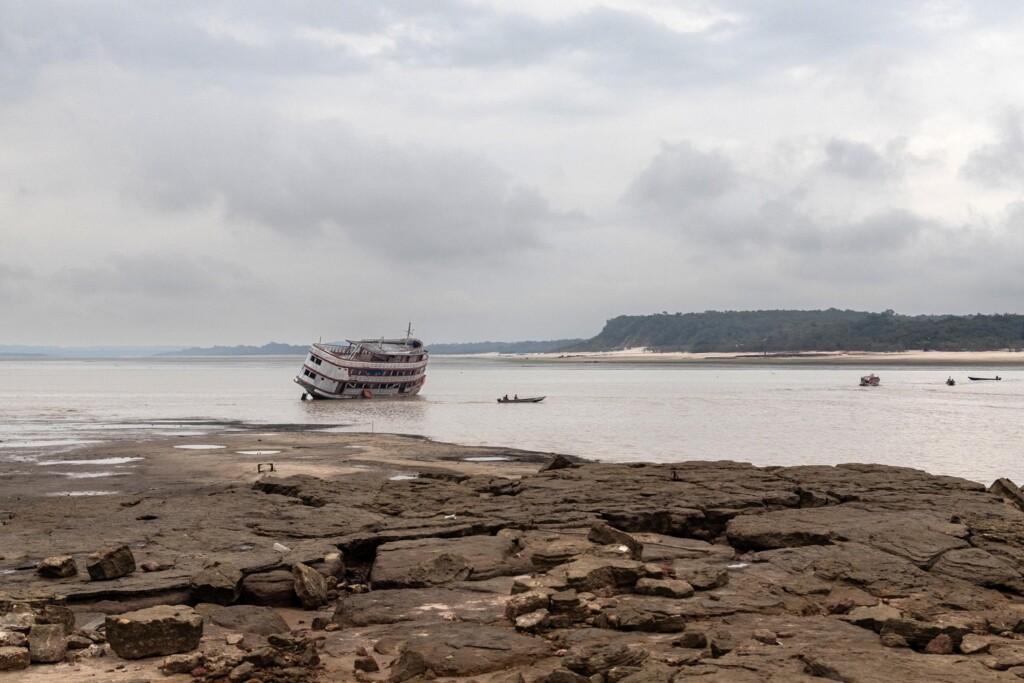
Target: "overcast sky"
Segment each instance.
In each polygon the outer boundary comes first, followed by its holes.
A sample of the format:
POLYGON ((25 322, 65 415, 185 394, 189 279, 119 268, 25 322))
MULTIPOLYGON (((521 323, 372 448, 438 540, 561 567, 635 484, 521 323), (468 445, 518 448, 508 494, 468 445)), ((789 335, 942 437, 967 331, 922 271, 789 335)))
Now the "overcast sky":
POLYGON ((590 337, 616 315, 715 309, 844 308, 905 313, 1024 312, 1024 8, 1020 1, 872 0, 517 1, 132 2, 5 0, 0 1, 0 344, 256 344, 401 334, 410 319, 418 335, 432 342, 590 337))

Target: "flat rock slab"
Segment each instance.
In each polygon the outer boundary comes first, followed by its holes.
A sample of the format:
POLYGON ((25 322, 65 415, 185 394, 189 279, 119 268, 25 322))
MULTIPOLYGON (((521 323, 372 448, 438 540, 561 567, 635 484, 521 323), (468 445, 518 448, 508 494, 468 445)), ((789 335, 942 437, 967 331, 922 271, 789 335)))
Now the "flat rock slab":
POLYGON ((436 676, 454 677, 471 676, 497 671, 521 664, 527 664, 552 654, 552 646, 544 640, 521 635, 506 628, 482 625, 452 623, 432 629, 429 635, 413 636, 407 640, 400 657, 393 666, 396 672, 404 672, 408 678, 428 672, 436 676))
POLYGON ((208 615, 209 620, 214 624, 233 631, 263 635, 279 634, 288 632, 289 628, 283 617, 271 607, 250 605, 234 605, 217 608, 208 615))
POLYGON ((481 580, 503 575, 511 575, 529 571, 532 567, 528 559, 514 557, 517 547, 513 541, 505 537, 476 535, 450 539, 429 538, 386 543, 378 547, 370 579, 375 588, 423 587, 467 579, 481 580), (453 559, 446 565, 440 564, 437 559, 444 554, 453 559))
POLYGON ((505 603, 509 600, 508 587, 499 592, 486 592, 470 589, 461 584, 414 589, 376 590, 367 593, 349 595, 338 602, 333 619, 335 623, 345 627, 357 627, 404 622, 429 622, 454 619, 465 622, 488 623, 501 623, 504 618, 505 603))

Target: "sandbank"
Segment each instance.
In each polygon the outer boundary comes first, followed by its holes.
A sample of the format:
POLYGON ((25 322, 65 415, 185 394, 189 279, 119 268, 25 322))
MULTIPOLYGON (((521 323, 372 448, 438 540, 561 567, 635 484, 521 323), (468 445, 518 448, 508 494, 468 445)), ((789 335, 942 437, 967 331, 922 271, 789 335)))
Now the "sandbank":
POLYGON ((481 357, 533 362, 580 363, 681 363, 704 364, 756 364, 775 365, 779 364, 834 365, 911 365, 976 366, 983 367, 1024 365, 1024 353, 1009 350, 987 351, 927 351, 919 350, 895 352, 840 351, 775 352, 761 353, 711 353, 659 352, 640 347, 606 352, 539 353, 531 354, 480 354, 481 357))

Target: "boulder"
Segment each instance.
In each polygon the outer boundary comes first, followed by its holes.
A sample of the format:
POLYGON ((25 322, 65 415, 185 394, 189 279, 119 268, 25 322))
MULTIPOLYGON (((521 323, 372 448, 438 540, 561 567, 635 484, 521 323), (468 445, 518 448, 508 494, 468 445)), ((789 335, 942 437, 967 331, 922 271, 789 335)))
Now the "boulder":
POLYGON ((0 646, 0 671, 6 671, 24 669, 28 667, 31 661, 29 651, 26 647, 6 646, 0 646))
POLYGON ((36 615, 36 622, 48 624, 63 624, 65 633, 69 634, 74 631, 76 619, 75 613, 69 608, 63 605, 49 604, 45 604, 39 610, 36 615))
POLYGON ((1012 505, 1019 510, 1024 511, 1024 496, 1017 485, 1007 478, 999 478, 988 488, 988 492, 1002 497, 1003 501, 1012 505))
POLYGON ((515 622, 516 618, 522 615, 542 609, 549 608, 550 592, 536 590, 538 591, 529 591, 511 596, 506 603, 505 610, 505 616, 510 621, 515 622))
POLYGON ((76 575, 78 570, 73 556, 63 555, 65 556, 58 556, 48 557, 42 560, 36 568, 37 574, 45 578, 65 578, 76 575))
POLYGON ((931 654, 946 655, 953 654, 954 650, 953 642, 950 636, 945 633, 940 633, 927 643, 923 651, 927 654, 931 654))
POLYGON ((128 659, 135 659, 157 655, 168 655, 189 652, 197 648, 203 633, 203 618, 191 608, 183 605, 171 606, 162 605, 106 618, 105 624, 107 641, 118 656, 128 659))
POLYGON ((133 554, 127 545, 121 545, 104 548, 89 555, 86 559, 86 568, 92 580, 110 580, 125 576, 135 571, 136 566, 133 554))
POLYGON ((190 587, 197 601, 225 605, 233 604, 241 595, 243 576, 242 572, 231 564, 224 562, 213 562, 205 567, 190 579, 190 587))
POLYGON ((345 567, 343 554, 339 552, 332 552, 325 555, 322 561, 313 565, 325 578, 334 577, 340 580, 344 578, 345 567))
POLYGON ((27 637, 23 632, 4 630, 0 630, 0 647, 14 646, 19 647, 23 647, 27 646, 27 637))
POLYGON ((553 454, 549 459, 538 471, 539 473, 576 467, 576 464, 571 460, 563 455, 553 454))
POLYGON ((287 570, 274 570, 274 571, 255 573, 244 576, 242 584, 242 599, 253 604, 280 607, 293 607, 299 602, 294 589, 294 578, 291 572, 287 570))
POLYGON ((294 591, 305 609, 315 609, 327 603, 328 586, 322 574, 302 563, 296 563, 292 568, 294 591))
POLYGON ((625 666, 632 667, 643 666, 649 657, 648 653, 644 649, 616 643, 596 643, 570 650, 565 659, 565 667, 576 673, 587 676, 598 674, 605 675, 612 668, 625 666))
POLYGON ((624 532, 614 528, 602 522, 597 522, 592 525, 587 538, 592 542, 601 545, 618 545, 625 546, 631 559, 636 560, 641 560, 643 553, 643 544, 632 536, 624 532))
POLYGON ((60 624, 36 624, 31 629, 28 636, 28 641, 30 657, 33 663, 54 663, 62 661, 67 649, 64 626, 60 624))
POLYGON ((520 631, 533 632, 543 628, 547 626, 551 615, 547 609, 542 608, 535 611, 523 614, 515 618, 514 623, 516 629, 520 631))
POLYGON ((582 557, 572 562, 556 567, 549 571, 549 575, 557 579, 563 579, 568 586, 580 591, 587 591, 591 592, 600 590, 621 591, 632 590, 638 580, 646 575, 643 564, 634 560, 594 557, 582 557))
POLYGON ((36 622, 36 615, 27 604, 18 603, 11 606, 8 611, 0 615, 0 630, 27 633, 36 622))

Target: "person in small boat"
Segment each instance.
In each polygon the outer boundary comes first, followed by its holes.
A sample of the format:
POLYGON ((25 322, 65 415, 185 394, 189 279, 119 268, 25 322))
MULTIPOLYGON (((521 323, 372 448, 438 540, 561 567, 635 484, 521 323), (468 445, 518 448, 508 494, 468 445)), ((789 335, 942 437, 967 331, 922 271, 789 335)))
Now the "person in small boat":
POLYGON ((508 395, 506 393, 502 399, 506 401, 510 399, 508 399, 508 395))
POLYGON ((518 396, 516 393, 513 400, 518 400, 518 396))

